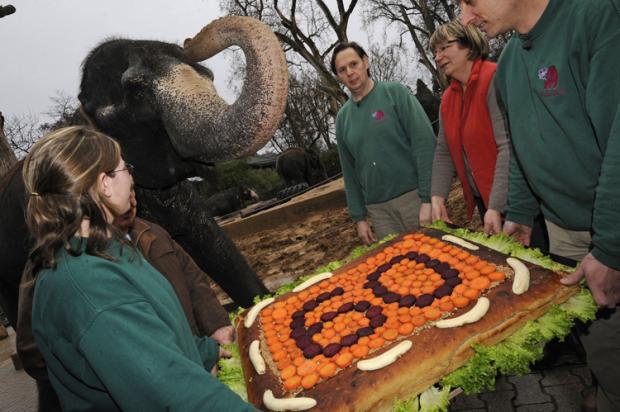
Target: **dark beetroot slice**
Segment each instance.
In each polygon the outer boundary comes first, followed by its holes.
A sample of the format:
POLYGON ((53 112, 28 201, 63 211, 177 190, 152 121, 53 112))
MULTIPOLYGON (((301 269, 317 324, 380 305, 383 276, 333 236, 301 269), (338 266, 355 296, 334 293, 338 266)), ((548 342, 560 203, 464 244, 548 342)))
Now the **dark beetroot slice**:
POLYGON ((381 275, 381 273, 377 271, 375 271, 367 276, 367 280, 370 281, 377 281, 381 275))
POLYGON ((415 296, 413 295, 405 295, 407 296, 403 296, 399 301, 399 307, 411 307, 415 304, 416 300, 415 296))
POLYGON ((450 278, 457 277, 459 273, 458 270, 451 268, 450 268, 446 270, 440 275, 445 278, 450 278))
POLYGON ((391 303, 399 301, 401 297, 402 296, 397 293, 393 292, 389 292, 382 296, 383 301, 388 304, 391 303))
POLYGON ((344 289, 341 287, 337 287, 333 289, 330 294, 332 297, 339 296, 343 294, 344 294, 344 289))
POLYGON ((354 303, 352 302, 348 302, 343 304, 337 309, 338 313, 345 313, 353 310, 354 308, 354 303))
POLYGON ((332 357, 337 354, 340 350, 341 349, 341 345, 337 343, 330 343, 324 348, 323 349, 323 355, 327 357, 332 357))
POLYGON ((388 289, 384 286, 381 285, 374 288, 373 289, 373 294, 378 297, 380 297, 387 293, 388 291, 388 289))
POLYGON ((425 263, 429 261, 430 259, 430 257, 428 255, 424 254, 419 254, 415 259, 416 262, 419 263, 425 263))
POLYGON ((431 305, 434 299, 434 296, 429 294, 421 294, 417 299, 415 305, 421 308, 431 305))
POLYGON ((302 335, 302 336, 296 339, 295 338, 296 344, 302 351, 314 343, 309 335, 302 335))
POLYGON ((357 302, 355 305, 355 310, 359 312, 363 312, 367 310, 370 306, 370 302, 364 300, 364 301, 357 302))
POLYGON ((322 322, 318 322, 309 326, 307 334, 311 336, 322 331, 323 327, 324 326, 322 322))
POLYGON ((305 315, 305 311, 301 310, 294 312, 292 316, 293 319, 301 318, 303 319, 305 315))
POLYGON ((306 311, 310 311, 315 309, 318 305, 318 304, 316 300, 309 300, 303 304, 303 309, 306 311))
POLYGON ((378 272, 382 273, 390 269, 391 267, 391 265, 389 264, 384 264, 380 266, 377 269, 378 272))
POLYGON ((381 314, 383 309, 381 306, 372 306, 367 310, 366 315, 369 318, 371 318, 381 314))
POLYGON ((446 272, 445 271, 450 269, 450 267, 448 263, 444 262, 442 262, 433 269, 438 273, 442 274, 446 272))
POLYGON ((305 324, 305 318, 301 317, 297 317, 299 318, 294 318, 290 324, 290 328, 293 329, 300 327, 303 327, 305 324))
POLYGON ((404 255, 399 255, 392 258, 389 263, 390 265, 394 265, 401 262, 405 257, 404 255))
POLYGON ((381 285, 378 281, 374 280, 376 281, 370 281, 366 282, 363 286, 365 288, 373 289, 381 285))
POLYGON ((425 264, 427 268, 433 268, 440 264, 440 261, 436 259, 432 259, 425 263, 425 264))
POLYGON ((318 344, 316 343, 312 343, 304 349, 303 348, 303 353, 304 357, 310 359, 321 354, 323 351, 322 347, 318 344))
POLYGON ((375 328, 379 327, 383 325, 387 319, 387 317, 386 316, 381 314, 371 318, 370 321, 370 325, 368 325, 372 328, 375 328))
POLYGON ((418 253, 413 251, 406 253, 405 257, 410 260, 415 260, 415 259, 418 255, 418 253))
POLYGON ((453 287, 447 284, 443 284, 435 290, 434 295, 437 298, 442 298, 442 297, 451 295, 453 288, 453 287))
POLYGON ((321 315, 321 321, 326 322, 333 320, 338 314, 338 312, 334 311, 329 311, 331 312, 327 312, 321 315))
POLYGON ((359 337, 358 334, 350 334, 345 336, 341 338, 340 345, 343 346, 350 346, 354 344, 358 341, 359 337))
POLYGON ((318 295, 316 299, 318 303, 324 302, 332 297, 330 293, 331 292, 325 292, 318 295))
POLYGON ((290 337, 296 340, 297 339, 306 334, 306 331, 304 327, 298 327, 294 329, 293 329, 290 334, 290 337))
POLYGON ((453 287, 461 283, 461 279, 457 276, 457 277, 446 278, 446 284, 451 286, 453 287))
POLYGON ((370 327, 362 327, 357 330, 356 333, 359 337, 368 336, 374 333, 374 328, 370 327))

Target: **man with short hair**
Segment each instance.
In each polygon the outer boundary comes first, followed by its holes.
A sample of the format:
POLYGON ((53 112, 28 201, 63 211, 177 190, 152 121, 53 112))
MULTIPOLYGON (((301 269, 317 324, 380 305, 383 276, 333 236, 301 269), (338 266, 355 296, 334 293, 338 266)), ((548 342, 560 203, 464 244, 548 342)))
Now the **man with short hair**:
POLYGON ((504 230, 525 244, 529 242, 533 217, 542 209, 549 233, 551 252, 582 261, 576 271, 561 281, 569 286, 585 278, 596 302, 604 308, 582 338, 588 357, 588 363, 598 381, 597 403, 599 412, 620 410, 620 234, 618 227, 620 220, 620 77, 618 48, 620 44, 620 0, 460 0, 463 24, 474 24, 492 37, 511 30, 517 31, 504 50, 497 67, 496 88, 508 115, 514 151, 510 172, 507 214, 504 230))
POLYGON ((430 194, 430 180, 435 142, 434 133, 429 120, 418 101, 408 89, 399 83, 374 81, 370 76, 368 55, 355 41, 337 44, 332 56, 331 69, 352 95, 338 113, 336 121, 336 136, 345 185, 349 213, 356 224, 359 237, 367 245, 391 233, 401 233, 417 229, 420 224, 430 223, 431 217, 430 194), (372 221, 372 229, 368 221, 368 215, 372 221))

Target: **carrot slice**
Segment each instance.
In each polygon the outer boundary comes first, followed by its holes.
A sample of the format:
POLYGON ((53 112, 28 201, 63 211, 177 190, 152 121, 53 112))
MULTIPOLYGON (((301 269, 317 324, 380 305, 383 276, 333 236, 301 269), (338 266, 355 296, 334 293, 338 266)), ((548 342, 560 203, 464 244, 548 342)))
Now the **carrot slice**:
POLYGON ((302 379, 301 377, 296 375, 284 381, 284 388, 289 391, 293 390, 297 388, 301 385, 301 381, 302 379))
POLYGON ((425 312, 424 316, 428 319, 431 320, 435 320, 440 318, 441 314, 441 313, 437 308, 431 307, 425 312))
POLYGON ((384 339, 381 337, 376 337, 378 338, 371 339, 369 343, 368 344, 369 347, 375 349, 380 347, 383 346, 384 342, 384 339))
POLYGON ((483 290, 489 287, 490 285, 490 280, 485 276, 480 276, 472 281, 470 286, 475 289, 479 290, 483 290))
POLYGON ((318 382, 319 378, 318 374, 314 373, 312 373, 302 378, 301 384, 303 388, 308 389, 312 388, 318 382))
POLYGON ((334 363, 330 362, 321 366, 319 370, 319 375, 320 377, 325 379, 335 375, 336 371, 336 366, 334 363))
POLYGON ((398 333, 401 335, 405 336, 409 335, 413 332, 414 328, 414 327, 413 323, 409 322, 405 323, 403 323, 398 329, 398 333))
POLYGON ((390 341, 395 340, 398 336, 398 330, 396 329, 387 329, 383 334, 383 338, 386 340, 390 341))
POLYGON ((467 306, 469 303, 469 299, 463 296, 456 296, 452 299, 454 304, 457 308, 462 308, 467 306))
POLYGON ((463 296, 469 299, 474 300, 478 298, 480 294, 480 292, 478 289, 470 288, 464 292, 463 296))
POLYGON ((414 315, 416 316, 412 316, 412 320, 411 321, 414 326, 418 327, 423 325, 426 323, 426 319, 424 315, 414 315))
POLYGON ((303 364, 297 367, 297 374, 300 376, 306 376, 312 373, 316 370, 317 366, 317 362, 313 359, 307 359, 309 360, 305 360, 303 364))
POLYGON ((350 353, 343 353, 339 355, 338 355, 335 360, 336 364, 337 365, 342 368, 344 368, 348 366, 352 363, 353 357, 354 356, 350 353))
POLYGON ((503 272, 495 271, 497 272, 490 273, 488 276, 488 278, 492 281, 502 281, 505 279, 505 275, 503 272))
POLYGON ((284 381, 296 375, 296 368, 294 365, 290 365, 288 366, 282 370, 280 375, 282 380, 284 381))
POLYGON ((365 345, 360 344, 356 344, 358 345, 353 349, 352 348, 352 353, 355 358, 363 358, 367 355, 369 351, 369 347, 365 345))

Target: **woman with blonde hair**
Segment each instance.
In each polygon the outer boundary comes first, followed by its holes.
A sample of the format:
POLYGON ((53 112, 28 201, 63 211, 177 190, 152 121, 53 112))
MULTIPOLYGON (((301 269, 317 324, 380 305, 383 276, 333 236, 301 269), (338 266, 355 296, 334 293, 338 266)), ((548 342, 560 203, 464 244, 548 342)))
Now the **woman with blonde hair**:
POLYGON ((509 136, 504 118, 498 106, 493 82, 496 64, 487 60, 490 46, 483 34, 474 26, 465 27, 456 19, 439 27, 430 38, 429 45, 434 54, 438 68, 447 76, 450 82, 442 97, 438 139, 433 162, 431 190, 432 219, 450 221, 445 204, 455 171, 462 185, 469 219, 477 205, 487 235, 499 233, 502 227, 502 213, 506 206, 510 152, 509 136))
POLYGON ((169 283, 141 256, 112 224, 113 220, 129 210, 132 184, 131 166, 123 161, 119 145, 104 134, 82 127, 69 127, 49 134, 34 145, 24 162, 23 175, 28 196, 27 221, 34 243, 25 274, 25 281, 36 282, 32 312, 32 327, 36 342, 46 361, 49 378, 59 397, 63 410, 150 410, 219 410, 236 411, 255 410, 209 374, 220 355, 219 347, 211 338, 193 336, 180 304, 169 283))

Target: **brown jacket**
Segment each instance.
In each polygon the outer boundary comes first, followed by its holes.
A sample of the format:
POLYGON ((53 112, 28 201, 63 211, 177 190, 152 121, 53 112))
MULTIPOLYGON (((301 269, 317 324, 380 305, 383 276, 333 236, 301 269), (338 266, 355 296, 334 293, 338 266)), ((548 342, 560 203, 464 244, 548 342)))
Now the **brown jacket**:
MULTIPOLYGON (((210 287, 207 276, 200 269, 191 258, 170 236, 163 228, 150 222, 137 218, 129 234, 133 242, 149 263, 159 271, 171 283, 184 311, 193 334, 197 336, 209 336, 219 328, 230 325, 230 321, 227 313, 220 304, 210 287)), ((34 295, 34 283, 25 270, 20 287, 16 343, 18 354, 27 373, 36 380, 47 380, 47 373, 44 359, 38 350, 32 332, 32 324, 31 313, 34 295)))
POLYGON ((142 253, 146 260, 160 272, 172 285, 185 313, 192 331, 197 336, 209 336, 219 328, 230 325, 230 318, 217 299, 211 288, 206 274, 202 271, 188 254, 175 242, 165 230, 158 225, 141 219, 137 217, 129 233, 132 241, 142 253))

